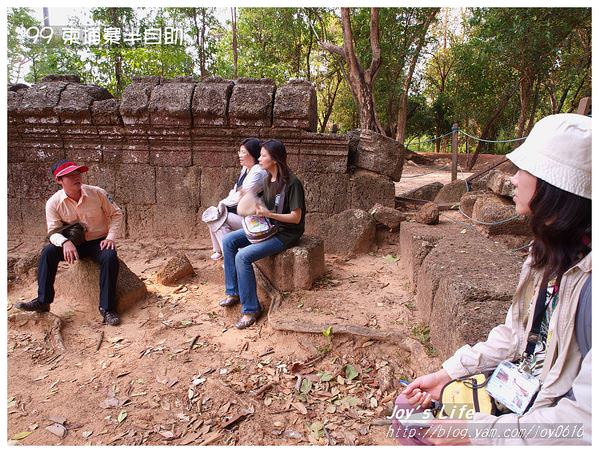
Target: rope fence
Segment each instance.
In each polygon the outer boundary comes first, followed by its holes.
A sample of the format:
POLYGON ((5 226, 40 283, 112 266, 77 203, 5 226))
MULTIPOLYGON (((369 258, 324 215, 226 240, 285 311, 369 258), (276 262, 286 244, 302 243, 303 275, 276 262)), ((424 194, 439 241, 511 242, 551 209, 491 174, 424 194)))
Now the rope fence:
MULTIPOLYGON (((494 144, 517 143, 525 140, 528 136, 502 140, 490 140, 475 136, 459 128, 457 123, 453 123, 451 131, 436 137, 422 141, 408 143, 406 146, 424 144, 434 142, 452 134, 452 139, 451 146, 452 150, 451 177, 452 182, 456 180, 458 172, 466 185, 466 192, 472 192, 468 182, 463 176, 463 171, 459 165, 457 160, 458 148, 458 135, 461 134, 466 137, 465 141, 466 145, 466 152, 468 155, 469 167, 472 168, 479 151, 474 153, 472 162, 470 162, 470 155, 468 147, 468 139, 487 144, 487 150, 489 144, 494 144)), ((494 226, 504 224, 520 218, 518 214, 502 220, 491 222, 486 222, 474 219, 463 211, 461 204, 458 204, 458 209, 460 214, 473 223, 466 223, 452 218, 444 213, 440 213, 441 216, 452 222, 465 226, 471 230, 475 230, 475 224, 487 226, 494 226)), ((591 97, 585 97, 580 100, 577 113, 591 117, 591 97)), ((524 245, 510 250, 510 253, 529 248, 533 241, 524 245)), ((414 178, 424 176, 435 172, 430 172, 417 175, 404 176, 404 178, 414 178)), ((494 165, 481 172, 477 173, 478 176, 492 169, 494 165)))
POLYGON ((527 137, 516 138, 512 139, 504 140, 490 140, 479 138, 467 133, 467 132, 461 129, 458 129, 458 132, 463 134, 470 138, 481 142, 488 143, 508 143, 521 141, 526 139, 527 137))

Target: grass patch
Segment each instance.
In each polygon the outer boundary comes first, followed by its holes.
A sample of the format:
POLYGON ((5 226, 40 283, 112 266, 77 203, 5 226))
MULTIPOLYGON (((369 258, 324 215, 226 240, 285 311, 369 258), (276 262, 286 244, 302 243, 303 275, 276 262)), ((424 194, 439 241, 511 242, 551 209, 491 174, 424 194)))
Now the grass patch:
POLYGON ((411 329, 411 335, 424 346, 426 352, 429 357, 436 357, 438 353, 430 341, 430 326, 424 323, 420 323, 415 325, 411 329))

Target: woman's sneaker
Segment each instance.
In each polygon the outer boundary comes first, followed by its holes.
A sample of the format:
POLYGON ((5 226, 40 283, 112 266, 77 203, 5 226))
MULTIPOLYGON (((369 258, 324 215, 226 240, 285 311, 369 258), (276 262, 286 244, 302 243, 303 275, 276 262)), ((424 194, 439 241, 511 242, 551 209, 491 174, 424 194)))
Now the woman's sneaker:
POLYGON ((111 311, 105 311, 104 309, 100 309, 100 313, 102 314, 103 318, 103 323, 106 324, 113 326, 119 325, 121 321, 119 317, 115 312, 111 311))
POLYGON ((221 259, 222 258, 222 254, 220 252, 216 252, 212 254, 210 258, 215 261, 217 261, 221 259))

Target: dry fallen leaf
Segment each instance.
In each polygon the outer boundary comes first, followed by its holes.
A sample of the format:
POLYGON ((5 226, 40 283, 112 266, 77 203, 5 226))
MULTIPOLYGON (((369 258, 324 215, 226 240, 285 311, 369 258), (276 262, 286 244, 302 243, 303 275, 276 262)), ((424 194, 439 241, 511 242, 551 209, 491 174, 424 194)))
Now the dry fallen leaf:
POLYGON ((159 434, 166 439, 168 439, 169 440, 174 438, 175 436, 175 434, 171 431, 159 431, 158 434, 159 434))
POLYGON ((121 410, 117 417, 117 420, 119 424, 124 421, 127 417, 127 412, 123 410, 121 410))
POLYGON ((55 435, 61 438, 64 438, 66 434, 66 429, 63 425, 56 423, 46 427, 45 429, 55 435))
POLYGON ((231 402, 227 402, 223 406, 222 405, 218 411, 218 414, 222 416, 226 414, 229 410, 231 405, 231 402))
POLYGON ((182 445, 188 445, 192 443, 196 440, 201 436, 201 434, 197 432, 191 432, 187 434, 180 440, 179 444, 182 445))
POLYGON ((48 417, 49 420, 58 424, 63 425, 66 423, 66 418, 61 416, 52 416, 48 417))
POLYGON ((290 404, 297 409, 302 415, 307 415, 307 410, 305 406, 305 405, 300 402, 294 402, 290 404))
POLYGON ((32 435, 32 431, 24 431, 15 434, 10 438, 13 440, 20 440, 24 439, 30 435, 31 433, 32 435))

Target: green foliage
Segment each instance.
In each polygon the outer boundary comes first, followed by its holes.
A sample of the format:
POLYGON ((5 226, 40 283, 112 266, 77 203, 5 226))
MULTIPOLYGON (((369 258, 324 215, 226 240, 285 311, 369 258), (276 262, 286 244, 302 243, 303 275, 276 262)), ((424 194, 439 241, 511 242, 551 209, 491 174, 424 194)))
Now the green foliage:
MULTIPOLYGON (((580 98, 591 94, 591 8, 462 8, 441 10, 428 32, 416 69, 408 100, 407 143, 447 133, 454 122, 472 134, 492 139, 509 139, 515 136, 518 119, 527 118, 527 126, 542 116, 575 109, 580 98), (530 91, 529 104, 521 107, 522 80, 530 91)), ((71 18, 69 22, 73 25, 145 30, 151 27, 173 26, 182 28, 186 34, 184 45, 66 45, 57 31, 50 44, 42 40, 35 43, 26 37, 25 31, 32 26, 42 27, 28 8, 9 8, 7 18, 7 72, 9 82, 25 81, 34 84, 50 73, 78 73, 84 82, 103 86, 119 97, 135 75, 159 75, 167 78, 184 75, 235 77, 231 20, 231 11, 206 7, 130 8, 94 7, 85 18, 71 18)), ((341 45, 343 40, 339 11, 331 8, 237 8, 238 77, 271 77, 280 85, 292 78, 304 78, 313 82, 317 90, 319 131, 330 131, 334 125, 341 134, 359 126, 356 104, 348 84, 342 59, 320 48, 319 40, 341 45)), ((395 136, 399 100, 404 80, 429 8, 404 7, 379 9, 381 66, 374 85, 375 106, 386 135, 395 136)), ((353 8, 351 18, 357 55, 362 64, 370 64, 370 8, 353 8)), ((513 145, 485 146, 483 152, 508 152, 513 145)))
POLYGON ((356 378, 359 374, 355 367, 351 364, 347 364, 345 367, 345 372, 346 378, 349 382, 350 381, 356 378))
POLYGON ((424 346, 428 356, 433 357, 437 355, 437 353, 430 341, 430 327, 426 324, 422 323, 413 326, 411 330, 411 335, 417 340, 424 346))
POLYGON ((9 82, 15 82, 20 78, 23 65, 30 61, 29 52, 32 50, 24 36, 26 31, 29 27, 41 25, 31 16, 31 9, 27 8, 9 8, 7 18, 7 78, 9 82))

